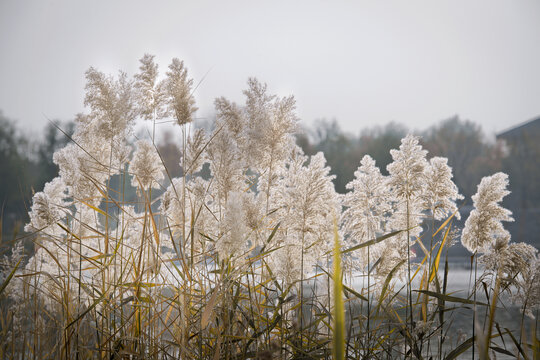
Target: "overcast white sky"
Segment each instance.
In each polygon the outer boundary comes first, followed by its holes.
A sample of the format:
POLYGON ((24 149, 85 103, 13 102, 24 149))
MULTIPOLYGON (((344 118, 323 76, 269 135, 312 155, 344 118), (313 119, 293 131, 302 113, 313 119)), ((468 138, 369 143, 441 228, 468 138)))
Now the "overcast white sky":
POLYGON ((122 69, 132 75, 137 71, 139 58, 146 52, 155 54, 161 70, 165 70, 172 57, 183 59, 196 83, 209 72, 196 93, 199 118, 212 114, 214 98, 221 95, 243 103, 242 91, 249 75, 268 83, 270 90, 281 95, 295 94, 298 114, 306 125, 318 118, 336 118, 344 130, 356 132, 365 127, 394 120, 416 129, 422 129, 454 114, 480 123, 489 134, 540 115, 540 0, 361 1, 150 1, 118 0, 112 1, 0 0, 0 109, 26 129, 35 129, 46 124, 46 117, 67 120, 83 110, 84 72, 90 65, 109 73, 122 69))

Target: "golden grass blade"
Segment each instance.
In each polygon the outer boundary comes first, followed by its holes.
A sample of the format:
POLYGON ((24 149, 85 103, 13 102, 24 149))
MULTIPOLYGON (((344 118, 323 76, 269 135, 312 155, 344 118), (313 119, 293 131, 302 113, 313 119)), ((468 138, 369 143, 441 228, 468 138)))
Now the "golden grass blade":
POLYGON ((81 239, 76 235, 71 232, 71 230, 70 230, 61 223, 59 222, 56 224, 68 234, 72 236, 78 240, 81 241, 81 239))
MULTIPOLYGON (((428 296, 424 293, 422 298, 421 307, 422 319, 425 323, 427 321, 428 303, 428 296)), ((426 280, 427 274, 425 269, 424 271, 421 280, 420 284, 420 288, 423 289, 425 285, 427 291, 428 282, 427 284, 426 280)), ((422 294, 419 294, 419 296, 422 296, 422 294)))
POLYGON ((333 283, 334 305, 333 318, 334 316, 333 333, 333 351, 334 359, 341 360, 345 358, 345 319, 343 297, 342 295, 343 291, 341 277, 341 259, 339 238, 336 220, 334 216, 334 253, 333 251, 334 272, 333 283))
POLYGON ((460 210, 458 209, 447 219, 443 222, 436 232, 431 236, 434 237, 450 222, 458 211, 460 210))
POLYGON ((417 275, 422 268, 422 267, 428 258, 428 255, 426 254, 420 264, 417 268, 415 272, 411 278, 411 281, 414 280, 417 275))
POLYGON ((87 206, 95 211, 96 211, 101 214, 107 217, 114 218, 111 215, 100 209, 99 208, 92 205, 87 202, 83 201, 84 200, 79 200, 81 203, 87 206))
POLYGON ((429 283, 431 283, 437 274, 441 256, 442 252, 443 249, 447 239, 449 232, 451 228, 452 224, 450 223, 445 233, 438 251, 434 262, 432 266, 431 274, 429 279, 429 283))

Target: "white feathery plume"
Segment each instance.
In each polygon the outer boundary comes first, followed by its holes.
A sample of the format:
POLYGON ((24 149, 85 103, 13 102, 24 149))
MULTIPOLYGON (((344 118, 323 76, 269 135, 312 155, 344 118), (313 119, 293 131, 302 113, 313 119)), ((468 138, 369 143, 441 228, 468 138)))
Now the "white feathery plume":
POLYGON ((215 104, 217 115, 216 129, 208 148, 208 155, 212 173, 217 181, 219 198, 223 199, 229 192, 238 189, 244 190, 242 184, 255 190, 253 186, 256 180, 258 196, 267 206, 268 213, 271 200, 271 189, 279 177, 278 173, 283 166, 285 160, 294 148, 294 139, 293 134, 296 129, 295 101, 293 97, 278 98, 277 96, 267 94, 267 85, 259 83, 255 78, 249 78, 248 83, 249 88, 243 92, 246 97, 246 105, 242 108, 224 98, 216 99, 215 104), (264 194, 264 200, 260 197, 264 194))
POLYGON ((394 193, 396 198, 401 199, 413 199, 420 196, 425 186, 425 176, 424 172, 428 164, 426 159, 427 151, 422 149, 422 147, 419 143, 418 137, 410 134, 401 140, 401 144, 399 150, 394 149, 390 150, 392 156, 393 162, 386 167, 389 173, 388 184, 394 193))
POLYGON ((145 190, 152 188, 159 188, 159 182, 163 180, 164 178, 162 161, 153 144, 146 140, 138 140, 135 146, 136 148, 129 166, 129 171, 133 176, 131 183, 133 187, 145 190))
MULTIPOLYGON (((405 230, 387 241, 385 241, 386 247, 384 251, 387 257, 381 263, 391 270, 395 264, 395 260, 401 260, 409 256, 414 257, 414 252, 410 251, 410 246, 414 245, 414 238, 419 236, 422 230, 420 225, 423 217, 423 192, 426 186, 426 177, 425 170, 428 165, 426 158, 427 153, 419 143, 418 137, 409 134, 401 140, 400 150, 392 149, 390 152, 394 161, 386 167, 389 173, 387 183, 393 199, 393 214, 388 223, 391 230, 405 230)), ((384 274, 383 267, 379 266, 378 273, 384 274)))
POLYGON ((491 243, 486 253, 482 254, 479 259, 479 263, 484 265, 486 271, 492 273, 493 275, 498 274, 502 287, 506 288, 510 285, 518 285, 519 276, 525 273, 536 258, 537 249, 528 244, 522 243, 514 243, 508 242, 508 238, 498 238, 495 242, 491 243))
POLYGON ((540 310, 540 259, 538 255, 538 250, 534 249, 532 251, 534 255, 532 259, 526 258, 527 264, 521 271, 521 277, 516 278, 517 292, 512 297, 513 302, 520 305, 523 312, 529 317, 534 319, 534 310, 540 310))
POLYGON ((186 224, 186 220, 184 217, 185 212, 183 208, 183 197, 184 178, 174 178, 171 183, 161 197, 160 210, 161 215, 167 219, 167 226, 170 227, 173 232, 177 232, 186 224))
POLYGON ((67 186, 71 197, 89 202, 95 206, 101 202, 101 196, 99 188, 103 190, 106 186, 106 182, 109 177, 120 172, 123 165, 129 158, 130 147, 124 144, 117 144, 120 146, 111 148, 110 143, 96 142, 94 144, 83 149, 76 144, 69 144, 65 147, 56 151, 53 156, 53 162, 59 166, 59 173, 67 186), (102 146, 100 150, 98 144, 102 146))
POLYGON ((213 179, 213 184, 214 192, 220 205, 224 206, 227 200, 227 194, 232 191, 245 190, 244 164, 240 156, 237 145, 226 127, 219 127, 215 129, 207 148, 207 154, 213 179))
POLYGON ((192 93, 193 80, 188 78, 187 71, 183 62, 176 58, 174 58, 169 66, 169 71, 166 73, 167 77, 165 84, 166 93, 168 98, 168 106, 169 112, 176 118, 178 125, 183 125, 193 121, 193 114, 197 109, 192 93))
POLYGON ((510 236, 509 232, 503 226, 502 221, 513 221, 512 212, 499 205, 503 198, 510 193, 507 189, 508 181, 508 175, 500 172, 491 176, 485 177, 481 180, 476 194, 472 196, 474 208, 467 219, 462 234, 462 242, 463 246, 473 253, 478 252, 485 252, 499 239, 507 243, 509 242, 510 236))
POLYGON ((244 136, 244 129, 246 125, 246 122, 243 111, 239 106, 223 97, 215 98, 214 104, 216 111, 217 127, 224 127, 231 134, 233 139, 238 143, 241 143, 245 141, 244 136))
POLYGON ((132 122, 127 123, 125 128, 117 128, 121 132, 114 134, 110 134, 112 138, 107 138, 103 136, 98 136, 96 128, 100 126, 102 120, 91 113, 87 115, 81 114, 77 115, 75 121, 75 131, 72 137, 77 148, 77 152, 74 153, 80 162, 84 162, 84 167, 92 169, 93 172, 101 172, 109 175, 118 174, 128 160, 131 153, 131 148, 127 143, 126 139, 132 130, 132 122))
POLYGON ((191 175, 200 171, 207 160, 205 149, 207 145, 207 140, 204 129, 197 129, 193 134, 188 137, 187 142, 185 158, 185 173, 191 175))
POLYGON ((66 201, 67 193, 67 188, 61 177, 57 177, 44 185, 44 190, 35 194, 33 198, 33 203, 29 215, 30 221, 25 227, 25 231, 29 232, 38 231, 42 231, 47 234, 58 237, 66 232, 56 225, 60 220, 64 224, 66 214, 69 213, 67 207, 70 203, 66 201))
MULTIPOLYGON (((342 215, 342 226, 346 235, 347 245, 349 247, 365 242, 384 232, 384 225, 390 210, 389 197, 389 193, 385 183, 385 178, 381 173, 375 162, 369 155, 365 155, 362 159, 359 167, 354 174, 356 178, 346 185, 346 188, 352 190, 343 196, 343 205, 346 209, 342 215)), ((360 263, 358 268, 363 268, 368 263, 368 249, 365 247, 356 252, 359 256, 360 263)), ((380 255, 378 249, 386 245, 379 243, 370 247, 370 261, 376 260, 380 255)))
POLYGON ((244 206, 246 226, 257 236, 259 235, 259 231, 264 230, 262 229, 263 219, 263 203, 261 203, 255 193, 250 191, 251 192, 246 192, 243 198, 244 202, 244 206))
POLYGON ((285 261, 287 268, 278 268, 285 263, 279 258, 283 251, 278 251, 269 255, 269 264, 282 279, 299 280, 294 274, 302 274, 301 268, 305 276, 312 271, 319 260, 331 250, 333 245, 333 217, 339 218, 341 208, 332 181, 334 176, 329 174, 330 169, 326 167, 324 155, 320 152, 312 157, 307 165, 307 158, 298 147, 295 156, 290 159, 287 167, 276 186, 275 200, 278 208, 277 218, 281 220, 281 231, 276 245, 285 247, 289 253, 301 255, 285 261))
POLYGON ((112 175, 119 173, 129 158, 130 148, 126 143, 126 138, 131 131, 136 114, 132 90, 132 83, 125 74, 121 73, 117 80, 91 68, 86 73, 87 81, 85 103, 91 111, 88 115, 77 115, 75 132, 72 138, 75 142, 55 152, 53 160, 59 167, 60 175, 68 187, 71 196, 77 199, 88 201, 93 205, 98 205, 101 201, 97 187, 105 185, 105 181, 112 175))
POLYGON ((118 136, 124 138, 128 129, 129 129, 136 117, 136 110, 132 87, 132 81, 128 79, 126 73, 120 72, 118 79, 116 80, 91 67, 86 73, 87 82, 85 87, 86 93, 84 104, 92 110, 88 117, 92 120, 93 133, 97 138, 102 138, 106 142, 118 136))
POLYGON ((459 194, 458 189, 452 179, 452 170, 447 164, 448 159, 440 157, 435 157, 430 159, 428 167, 426 169, 426 186, 422 195, 424 202, 424 208, 429 210, 435 220, 441 220, 456 212, 455 217, 460 220, 460 215, 457 211, 456 201, 464 198, 459 194))
POLYGON ((218 119, 228 130, 237 143, 239 149, 246 162, 246 166, 259 173, 267 172, 273 166, 286 158, 294 146, 294 138, 292 134, 296 131, 298 118, 295 113, 295 99, 291 96, 282 98, 268 94, 266 84, 261 84, 256 78, 249 78, 248 83, 248 89, 243 92, 246 97, 246 105, 242 108, 224 98, 216 99, 215 104, 218 119))
POLYGON ((138 113, 146 120, 157 120, 167 116, 165 87, 165 83, 163 81, 159 82, 157 81, 158 73, 158 66, 154 61, 154 55, 146 54, 138 61, 140 62, 139 73, 134 75, 135 81, 134 85, 136 92, 136 96, 138 104, 138 113))
MULTIPOLYGON (((193 240, 194 252, 202 252, 205 248, 206 243, 205 238, 200 234, 206 234, 213 238, 217 238, 217 219, 214 213, 211 212, 215 207, 208 193, 209 183, 200 177, 197 177, 185 183, 185 193, 183 190, 183 178, 175 178, 161 197, 160 212, 167 220, 166 225, 166 232, 172 231, 173 236, 181 233, 184 228, 187 237, 192 236, 194 237, 184 240, 181 239, 180 243, 183 247, 181 250, 188 254, 191 250, 191 240, 193 240), (183 201, 182 195, 185 194, 186 199, 183 201), (185 210, 183 207, 185 203, 185 210)), ((167 246, 173 248, 172 243, 167 246)))
POLYGON ((248 83, 249 88, 243 92, 246 97, 245 117, 248 119, 245 123, 244 132, 245 143, 241 144, 249 165, 252 169, 261 173, 270 170, 274 164, 284 160, 294 146, 294 139, 292 135, 297 129, 297 123, 298 119, 295 113, 295 100, 293 96, 279 98, 274 95, 267 95, 267 84, 261 84, 256 78, 249 78, 248 83))
MULTIPOLYGON (((268 263, 274 275, 288 285, 292 284, 298 281, 307 274, 308 264, 304 265, 304 274, 302 274, 302 268, 301 264, 302 254, 302 246, 288 242, 282 244, 281 247, 271 253, 267 258, 268 263)), ((308 262, 308 256, 304 255, 304 261, 308 262)))
POLYGON ((246 223, 246 210, 244 204, 244 199, 245 193, 233 191, 228 194, 227 201, 225 206, 223 219, 221 220, 219 225, 220 229, 220 236, 215 246, 221 260, 228 259, 233 256, 239 255, 247 249, 247 237, 249 234, 249 229, 246 223))
MULTIPOLYGON (((187 183, 186 202, 187 212, 186 217, 189 225, 188 229, 192 237, 194 249, 195 253, 203 253, 206 251, 207 241, 204 235, 209 236, 213 238, 217 238, 217 218, 215 214, 215 204, 211 199, 211 194, 209 194, 210 183, 200 177, 195 177, 187 183)), ((189 251, 191 248, 191 241, 187 242, 186 247, 189 251)))
POLYGON ((103 186, 108 177, 107 168, 91 158, 75 144, 68 144, 67 146, 56 151, 53 156, 53 162, 59 166, 59 174, 67 186, 70 196, 77 200, 82 200, 96 206, 101 202, 101 196, 98 187, 103 186))
MULTIPOLYGON (((103 249, 94 239, 99 238, 99 233, 104 227, 100 219, 95 210, 89 207, 88 205, 81 202, 75 201, 74 206, 75 210, 72 217, 70 232, 78 237, 82 243, 87 244, 92 247, 90 244, 97 246, 92 249, 103 249)), ((94 256, 99 255, 96 253, 89 256, 94 256)))

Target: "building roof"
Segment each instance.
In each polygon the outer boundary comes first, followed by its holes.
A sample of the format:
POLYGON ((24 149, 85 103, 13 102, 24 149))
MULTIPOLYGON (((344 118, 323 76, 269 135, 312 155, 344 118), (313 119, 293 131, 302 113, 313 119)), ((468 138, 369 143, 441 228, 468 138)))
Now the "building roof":
POLYGON ((537 117, 520 124, 519 124, 496 135, 496 138, 514 138, 523 136, 526 132, 529 135, 535 135, 540 136, 540 116, 537 117))

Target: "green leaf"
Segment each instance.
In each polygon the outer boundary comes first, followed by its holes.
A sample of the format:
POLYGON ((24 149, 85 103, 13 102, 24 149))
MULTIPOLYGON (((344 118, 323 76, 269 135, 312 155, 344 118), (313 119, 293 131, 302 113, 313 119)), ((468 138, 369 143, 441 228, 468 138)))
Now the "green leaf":
POLYGON ((464 352, 472 346, 474 340, 473 336, 465 341, 449 353, 444 359, 445 360, 451 360, 455 359, 464 352))
MULTIPOLYGON (((475 303, 473 300, 460 298, 458 297, 448 295, 435 292, 426 290, 414 290, 412 291, 418 292, 437 298, 437 299, 452 302, 456 302, 466 304, 474 305, 475 303)), ((477 306, 478 305, 488 306, 488 304, 479 302, 476 302, 477 306)))
POLYGON ((15 273, 17 269, 21 262, 22 258, 16 263, 16 264, 9 275, 3 283, 0 288, 0 295, 3 292, 11 280, 15 273))
POLYGON ((357 297, 365 301, 368 301, 368 299, 356 291, 351 288, 350 288, 344 284, 342 284, 344 290, 350 293, 351 293, 357 297))
MULTIPOLYGON (((349 287, 342 283, 342 286, 345 291, 350 293, 361 299, 365 301, 368 301, 368 299, 353 289, 349 287)), ((334 275, 329 273, 325 270, 322 268, 319 269, 321 270, 330 277, 334 278, 334 275)))
POLYGON ((390 272, 385 280, 385 282, 383 286, 379 300, 379 306, 381 305, 389 285, 391 280, 393 277, 396 271, 405 263, 407 259, 404 259, 398 263, 390 272))
POLYGON ((515 337, 512 333, 508 328, 504 328, 510 336, 515 345, 520 353, 523 357, 524 359, 528 360, 529 358, 523 349, 520 343, 515 337))
POLYGON ((495 346, 491 346, 490 348, 495 351, 500 353, 514 357, 514 354, 511 352, 505 349, 495 346))
POLYGON ((93 305, 90 306, 84 311, 79 315, 78 314, 77 318, 72 321, 66 326, 65 330, 66 330, 81 319, 83 317, 102 301, 105 296, 105 293, 102 295, 91 304, 93 305))
POLYGON ((376 244, 382 241, 398 234, 404 231, 405 230, 399 230, 384 235, 371 240, 365 242, 350 248, 342 251, 341 253, 346 253, 350 252, 369 246, 376 244))

